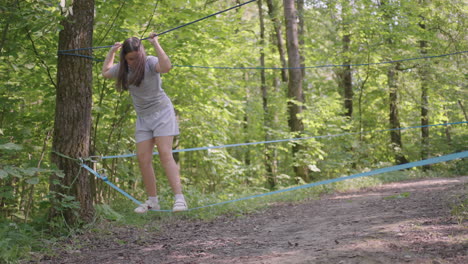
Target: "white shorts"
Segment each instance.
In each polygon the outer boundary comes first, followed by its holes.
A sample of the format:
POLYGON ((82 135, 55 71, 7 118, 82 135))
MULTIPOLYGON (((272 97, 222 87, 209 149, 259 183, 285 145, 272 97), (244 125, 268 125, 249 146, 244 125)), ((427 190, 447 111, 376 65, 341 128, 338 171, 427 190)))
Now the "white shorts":
POLYGON ((159 111, 149 115, 141 117, 137 116, 135 135, 136 144, 137 143, 151 139, 155 137, 166 136, 174 136, 179 135, 179 128, 174 109, 173 109, 172 105, 168 105, 168 106, 159 111))

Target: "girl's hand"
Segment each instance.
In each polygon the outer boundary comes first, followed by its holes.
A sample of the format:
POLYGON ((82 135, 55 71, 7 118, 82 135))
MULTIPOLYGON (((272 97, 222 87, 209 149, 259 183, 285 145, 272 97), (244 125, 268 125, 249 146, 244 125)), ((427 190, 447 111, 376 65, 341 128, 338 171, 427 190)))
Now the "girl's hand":
POLYGON ((116 52, 121 48, 122 44, 120 42, 116 42, 112 47, 111 50, 112 52, 116 52))
POLYGON ((157 34, 153 32, 154 33, 150 33, 149 38, 149 40, 153 45, 157 43, 158 42, 158 38, 157 34))

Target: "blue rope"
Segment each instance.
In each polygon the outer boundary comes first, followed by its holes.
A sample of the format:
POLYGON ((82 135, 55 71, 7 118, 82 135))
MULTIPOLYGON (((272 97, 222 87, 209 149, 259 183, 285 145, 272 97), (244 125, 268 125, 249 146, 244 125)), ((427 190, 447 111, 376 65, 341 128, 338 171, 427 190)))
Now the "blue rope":
MULTIPOLYGON (((437 58, 456 55, 460 54, 467 53, 468 51, 462 51, 458 52, 451 53, 438 55, 419 57, 411 58, 396 60, 379 62, 371 63, 349 64, 334 64, 313 66, 299 67, 238 67, 216 66, 202 66, 180 65, 172 65, 173 67, 186 68, 216 69, 235 70, 237 69, 242 70, 248 69, 257 70, 271 70, 294 69, 305 69, 322 68, 345 67, 355 67, 362 66, 379 65, 395 63, 399 62, 416 60, 437 58)), ((103 62, 104 60, 95 58, 91 56, 84 55, 71 53, 59 53, 65 55, 76 56, 94 60, 94 61, 103 62)))
POLYGON ((118 187, 109 181, 107 177, 101 175, 97 172, 85 164, 83 163, 82 162, 81 166, 86 169, 98 178, 102 180, 111 187, 113 188, 131 200, 138 205, 142 203, 136 199, 118 187))
MULTIPOLYGON (((321 138, 336 137, 350 135, 354 135, 372 133, 389 132, 387 131, 403 130, 428 127, 443 126, 451 125, 464 124, 468 123, 468 121, 460 121, 462 122, 445 123, 429 125, 419 126, 415 126, 400 128, 380 130, 375 131, 359 132, 353 132, 330 135, 313 136, 287 139, 283 139, 266 141, 253 142, 232 144, 222 145, 216 146, 200 147, 184 149, 177 150, 173 150, 173 153, 195 151, 204 150, 225 148, 243 146, 274 143, 293 141, 304 140, 308 139, 321 138)), ((124 158, 133 157, 137 155, 133 153, 129 154, 110 156, 105 156, 99 158, 101 159, 124 158)), ((158 152, 154 152, 153 155, 158 155, 158 152)))
MULTIPOLYGON (((157 35, 161 35, 175 30, 181 28, 195 23, 203 20, 217 15, 231 10, 234 9, 238 8, 242 6, 253 2, 257 0, 252 0, 245 2, 229 8, 218 12, 207 16, 196 20, 182 25, 176 27, 162 32, 157 35)), ((145 38, 143 40, 149 39, 149 37, 145 38)))
MULTIPOLYGON (((347 180, 363 177, 371 176, 384 173, 417 167, 459 159, 468 157, 468 151, 464 151, 443 156, 436 157, 414 162, 383 168, 378 169, 371 171, 333 179, 325 180, 308 184, 293 187, 270 192, 254 195, 232 200, 191 208, 188 211, 198 210, 199 209, 232 203, 271 195, 281 193, 314 187, 316 186, 334 183, 347 180)), ((107 177, 102 176, 85 164, 80 165, 112 187, 130 199, 138 205, 142 203, 130 195, 113 184, 108 181, 107 177)), ((153 210, 151 211, 166 212, 173 212, 170 210, 153 210)))
POLYGON ((389 172, 401 170, 428 165, 436 163, 444 162, 452 160, 464 158, 468 157, 468 151, 451 154, 414 162, 378 169, 371 171, 352 175, 338 178, 321 181, 303 185, 279 190, 256 195, 254 195, 237 199, 203 206, 198 207, 189 209, 189 211, 204 208, 236 202, 275 194, 302 189, 333 183, 363 177, 375 175, 389 172))
MULTIPOLYGON (((217 15, 240 7, 253 2, 257 0, 251 0, 246 2, 215 13, 196 20, 176 27, 162 32, 157 34, 159 36, 175 30, 184 27, 198 22, 217 15)), ((74 51, 78 51, 94 49, 110 48, 114 45, 109 45, 107 46, 99 46, 93 47, 83 48, 64 50, 59 50, 58 53, 63 55, 67 55, 76 56, 94 59, 93 57, 80 55, 79 54, 67 53, 68 52, 74 51)), ((145 40, 149 39, 149 37, 141 39, 141 40, 145 40)))
POLYGON ((202 68, 203 69, 225 69, 229 70, 240 69, 266 70, 298 69, 326 68, 335 67, 353 67, 362 66, 377 65, 388 64, 407 61, 436 58, 449 56, 467 53, 468 51, 461 51, 457 52, 445 54, 429 56, 411 58, 396 60, 387 61, 371 63, 347 64, 338 64, 320 65, 316 66, 296 67, 236 67, 214 66, 201 66, 179 65, 172 65, 175 67, 202 68))

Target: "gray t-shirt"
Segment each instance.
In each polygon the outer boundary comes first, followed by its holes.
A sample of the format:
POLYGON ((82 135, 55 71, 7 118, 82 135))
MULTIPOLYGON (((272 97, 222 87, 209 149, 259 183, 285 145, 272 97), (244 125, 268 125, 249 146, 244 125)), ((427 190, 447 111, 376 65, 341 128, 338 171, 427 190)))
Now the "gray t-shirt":
MULTIPOLYGON (((158 58, 154 56, 147 56, 144 78, 141 83, 140 86, 130 85, 129 89, 137 115, 143 117, 163 109, 166 107, 173 107, 171 102, 161 86, 162 82, 159 73, 155 71, 155 67, 158 62, 158 58)), ((120 62, 111 67, 110 72, 113 78, 117 78, 120 62)), ((130 70, 129 75, 132 74, 130 70)))

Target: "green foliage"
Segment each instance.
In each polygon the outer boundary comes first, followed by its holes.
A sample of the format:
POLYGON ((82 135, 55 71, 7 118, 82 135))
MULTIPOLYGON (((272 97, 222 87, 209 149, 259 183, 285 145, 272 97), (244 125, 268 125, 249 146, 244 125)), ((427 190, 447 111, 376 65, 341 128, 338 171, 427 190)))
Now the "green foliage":
MULTIPOLYGON (((178 145, 180 149, 312 136, 341 135, 297 141, 304 149, 292 157, 292 142, 286 142, 180 153, 178 157, 185 191, 192 206, 199 206, 269 191, 267 167, 272 166, 277 190, 301 183, 294 175, 293 165, 308 166, 312 180, 324 180, 392 165, 394 152, 390 145, 388 129, 389 97, 387 71, 396 64, 386 64, 351 67, 354 111, 351 118, 344 116, 343 94, 337 77, 342 67, 308 68, 304 75, 304 111, 301 115, 305 126, 302 135, 290 133, 288 125, 287 83, 281 81, 280 70, 265 70, 267 96, 262 98, 260 70, 256 69, 233 70, 194 68, 185 66, 258 67, 261 48, 265 51, 265 67, 280 67, 280 58, 274 36, 273 24, 265 10, 266 38, 261 46, 257 4, 251 4, 160 36, 160 41, 175 66, 170 73, 163 76, 163 87, 175 105, 181 129, 178 145), (269 104, 264 110, 263 99, 269 104)), ((60 22, 71 11, 49 1, 3 1, 1 5, 0 76, 0 196, 2 219, 10 219, 2 227, 21 222, 48 228, 59 233, 71 232, 60 214, 50 222, 47 217, 49 210, 77 209, 78 205, 74 197, 49 191, 51 175, 62 176, 50 159, 53 132, 58 35, 61 29, 60 22)), ((413 0, 389 1, 360 1, 326 0, 322 1, 307 1, 303 15, 305 30, 302 36, 301 52, 306 66, 378 63, 384 61, 443 54, 468 50, 466 39, 467 18, 463 1, 425 1, 425 5, 413 0), (343 38, 347 34, 351 39, 349 49, 344 49, 343 38), (421 49, 421 41, 427 41, 427 49, 421 49)), ((421 68, 427 69, 430 124, 463 121, 466 108, 466 53, 445 57, 401 62, 396 81, 400 89, 398 104, 401 127, 415 126, 421 123, 421 68)), ((111 45, 132 36, 145 37, 152 31, 161 32, 235 5, 238 1, 150 1, 142 0, 120 1, 96 0, 93 46, 111 45)), ((91 155, 116 155, 136 152, 133 136, 135 116, 130 95, 116 91, 114 83, 100 76, 102 62, 94 62, 91 155)), ((141 223, 160 216, 134 216, 131 202, 122 200, 121 195, 98 180, 95 186, 97 217, 121 223, 135 219, 141 223)), ((112 182, 139 199, 145 199, 136 158, 101 160, 96 166, 112 182)), ((430 128, 430 157, 466 150, 466 125, 430 128)), ((292 200, 321 192, 378 184, 397 178, 406 179, 419 177, 422 173, 418 168, 408 172, 362 180, 356 180, 282 196, 292 200)), ((421 134, 419 129, 401 131, 403 149, 399 150, 411 161, 421 160, 421 134)), ((204 218, 223 213, 243 214, 253 202, 262 207, 270 202, 269 198, 204 209, 192 216, 204 218)), ((465 175, 468 167, 466 159, 432 166, 424 175, 465 175)), ((155 166, 162 203, 167 209, 171 206, 172 194, 156 155, 155 166)), ((99 59, 105 58, 108 49, 94 49, 93 56, 99 59)), ((12 247, 1 255, 15 255, 19 248, 12 247)), ((278 4, 277 17, 283 22, 282 5, 278 4)), ((148 42, 144 42, 148 54, 155 54, 148 42)), ((20 234, 25 226, 18 225, 20 234)))
POLYGON ((121 220, 123 216, 115 211, 110 206, 105 204, 100 204, 102 205, 97 205, 95 206, 96 212, 96 216, 99 218, 107 219, 108 220, 117 221, 121 220))
POLYGON ((31 251, 38 251, 43 246, 40 242, 38 233, 30 226, 26 224, 22 224, 8 221, 0 221, 0 263, 16 263, 18 259, 22 259, 26 258, 31 251))

